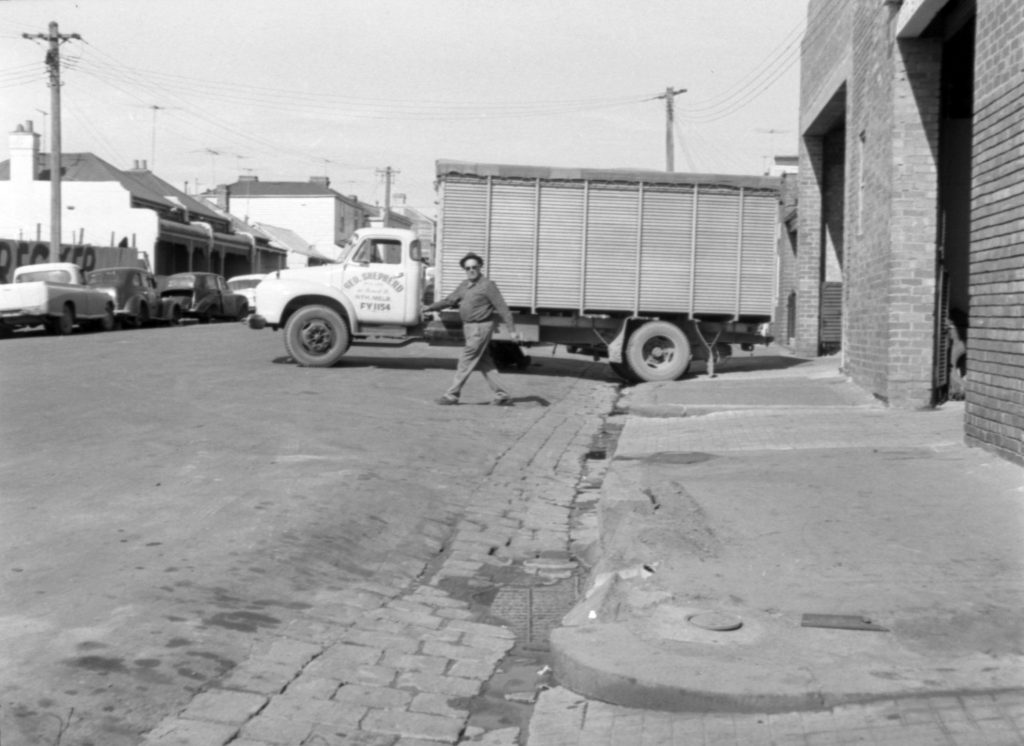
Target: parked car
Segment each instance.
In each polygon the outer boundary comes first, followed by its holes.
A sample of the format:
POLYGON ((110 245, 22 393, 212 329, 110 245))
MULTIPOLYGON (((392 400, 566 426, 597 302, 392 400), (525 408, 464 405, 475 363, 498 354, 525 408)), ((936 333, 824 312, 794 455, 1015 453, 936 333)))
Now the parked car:
POLYGON ((44 325, 51 334, 71 334, 75 326, 89 326, 103 330, 113 329, 115 324, 114 305, 106 293, 87 286, 83 270, 73 263, 57 262, 21 266, 14 270, 13 283, 0 285, 0 332, 5 333, 16 328, 44 325))
POLYGON ((251 310, 255 308, 255 287, 268 275, 264 274, 249 274, 245 275, 238 275, 227 280, 228 287, 234 292, 239 294, 245 297, 251 310))
POLYGON ((207 272, 176 273, 167 277, 162 295, 163 299, 177 299, 181 304, 182 316, 196 318, 202 323, 210 321, 215 318, 241 320, 249 314, 249 305, 245 297, 230 290, 223 276, 207 272))
POLYGON ((162 297, 155 276, 146 269, 134 267, 116 267, 94 270, 88 274, 88 285, 106 292, 115 303, 115 315, 122 326, 141 326, 153 321, 161 321, 176 323, 182 318, 182 303, 179 297, 162 297))

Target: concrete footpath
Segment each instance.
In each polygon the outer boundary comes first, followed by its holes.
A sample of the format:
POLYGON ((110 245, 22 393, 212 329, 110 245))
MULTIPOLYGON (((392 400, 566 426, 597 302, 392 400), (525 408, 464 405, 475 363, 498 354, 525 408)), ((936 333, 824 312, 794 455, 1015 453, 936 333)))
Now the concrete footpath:
POLYGON ((558 687, 541 693, 530 727, 529 746, 576 744, 1024 744, 1024 469, 963 443, 963 403, 916 411, 890 410, 847 380, 839 371, 838 358, 798 359, 774 347, 755 356, 733 358, 713 379, 699 372, 686 381, 635 386, 623 396, 624 426, 602 482, 598 512, 596 564, 590 574, 587 594, 551 635, 558 687))

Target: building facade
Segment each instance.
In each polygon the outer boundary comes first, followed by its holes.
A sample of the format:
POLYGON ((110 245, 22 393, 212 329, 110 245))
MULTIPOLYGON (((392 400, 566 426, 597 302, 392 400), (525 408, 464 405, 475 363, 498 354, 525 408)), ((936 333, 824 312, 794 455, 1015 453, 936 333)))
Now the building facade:
MULTIPOLYGON (((87 270, 111 264, 90 266, 90 257, 135 255, 135 261, 163 275, 187 271, 213 271, 227 277, 281 267, 286 251, 270 244, 269 240, 175 188, 138 163, 132 169, 120 170, 92 153, 62 153, 61 158, 61 232, 62 256, 81 257, 73 260, 87 270)), ((40 153, 40 138, 30 122, 18 126, 9 137, 10 159, 0 163, 0 238, 19 244, 18 251, 0 251, 0 277, 9 277, 17 264, 56 261, 43 241, 50 234, 51 206, 50 158, 40 153), (26 253, 21 246, 32 246, 26 253)))
POLYGON ((828 266, 839 267, 842 312, 841 337, 844 370, 860 385, 894 407, 931 406, 953 396, 966 398, 965 438, 1024 464, 1024 147, 1024 4, 1013 0, 810 0, 802 56, 798 237, 794 325, 796 351, 818 355, 822 341, 822 314, 828 297, 828 266))
POLYGON ((311 177, 309 181, 262 181, 256 176, 247 176, 232 184, 220 187, 204 196, 224 209, 243 218, 246 222, 273 225, 290 230, 312 247, 315 252, 333 262, 341 258, 341 248, 355 231, 368 225, 372 215, 364 204, 353 197, 347 197, 331 189, 327 177, 311 177))

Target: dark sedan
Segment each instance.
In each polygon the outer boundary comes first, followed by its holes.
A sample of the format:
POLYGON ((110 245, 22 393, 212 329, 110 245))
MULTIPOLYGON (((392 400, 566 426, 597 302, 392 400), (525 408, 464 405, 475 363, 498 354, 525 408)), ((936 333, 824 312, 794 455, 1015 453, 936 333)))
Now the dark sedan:
POLYGON ((232 292, 222 276, 206 272, 177 273, 166 278, 162 295, 165 299, 170 298, 180 299, 183 316, 196 318, 201 322, 208 322, 215 318, 239 320, 244 319, 249 313, 248 301, 242 295, 232 292))
POLYGON ((153 321, 178 322, 181 316, 181 304, 172 298, 162 298, 154 275, 146 269, 131 267, 114 267, 91 271, 88 275, 88 284, 109 294, 115 305, 115 315, 122 326, 141 326, 153 321))

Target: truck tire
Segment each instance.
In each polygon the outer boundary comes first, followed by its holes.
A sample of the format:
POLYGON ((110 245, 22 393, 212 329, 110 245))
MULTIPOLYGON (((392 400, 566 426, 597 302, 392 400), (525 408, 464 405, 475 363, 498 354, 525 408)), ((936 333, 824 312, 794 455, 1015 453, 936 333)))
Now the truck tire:
POLYGON ((350 335, 347 321, 338 313, 325 305, 310 305, 301 308, 292 314, 285 325, 284 334, 285 346, 288 353, 298 365, 306 367, 328 367, 334 365, 348 349, 350 342, 350 335))
POLYGON ((69 335, 73 332, 75 321, 73 308, 70 304, 66 304, 62 310, 61 316, 56 318, 50 318, 47 322, 47 329, 51 334, 60 335, 69 335))
POLYGON ((665 381, 674 380, 682 376, 689 366, 691 358, 691 348, 685 333, 676 325, 663 321, 649 321, 633 331, 626 342, 624 360, 631 371, 640 381, 665 381))

